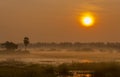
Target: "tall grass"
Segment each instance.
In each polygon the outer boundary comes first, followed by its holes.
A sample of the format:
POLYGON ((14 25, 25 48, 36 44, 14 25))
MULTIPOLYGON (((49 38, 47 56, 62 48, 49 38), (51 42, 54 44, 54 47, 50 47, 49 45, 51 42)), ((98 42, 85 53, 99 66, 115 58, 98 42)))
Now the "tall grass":
POLYGON ((35 64, 28 64, 20 62, 11 62, 7 61, 9 62, 1 62, 0 65, 0 77, 58 77, 56 76, 60 75, 64 77, 68 75, 69 75, 69 71, 72 70, 85 70, 94 71, 94 73, 95 77, 120 77, 120 63, 110 62, 112 63, 78 63, 66 64, 62 64, 57 66, 51 65, 35 64))

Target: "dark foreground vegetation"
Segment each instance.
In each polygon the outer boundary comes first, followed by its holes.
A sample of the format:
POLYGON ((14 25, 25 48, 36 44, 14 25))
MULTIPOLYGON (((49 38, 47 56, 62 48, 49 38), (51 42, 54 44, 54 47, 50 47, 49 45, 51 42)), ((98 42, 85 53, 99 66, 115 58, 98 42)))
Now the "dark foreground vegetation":
POLYGON ((69 71, 74 70, 85 70, 94 71, 94 77, 120 77, 120 63, 113 63, 115 62, 111 63, 78 63, 66 64, 62 64, 58 66, 51 65, 35 64, 25 63, 14 61, 4 61, 6 62, 1 62, 0 65, 0 77, 56 77, 60 76, 62 77, 66 77, 70 74, 69 71))

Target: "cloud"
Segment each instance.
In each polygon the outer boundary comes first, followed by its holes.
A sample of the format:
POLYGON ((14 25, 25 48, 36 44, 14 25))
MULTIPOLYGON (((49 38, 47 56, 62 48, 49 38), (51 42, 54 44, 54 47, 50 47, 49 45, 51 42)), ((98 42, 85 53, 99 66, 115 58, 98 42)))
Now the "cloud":
POLYGON ((87 11, 91 12, 96 12, 94 13, 99 12, 100 12, 104 10, 104 9, 101 5, 103 2, 103 0, 78 0, 80 1, 76 1, 76 6, 75 4, 76 8, 74 9, 75 11, 80 13, 81 12, 87 12, 85 11, 89 12, 87 11))

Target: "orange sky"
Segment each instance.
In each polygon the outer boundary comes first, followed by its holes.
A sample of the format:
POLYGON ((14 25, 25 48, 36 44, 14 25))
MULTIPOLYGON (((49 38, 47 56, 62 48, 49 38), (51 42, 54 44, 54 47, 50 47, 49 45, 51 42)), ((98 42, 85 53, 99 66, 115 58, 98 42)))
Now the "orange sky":
POLYGON ((22 42, 24 36, 26 36, 30 37, 31 42, 39 42, 37 41, 44 42, 61 42, 65 41, 70 42, 78 42, 76 41, 85 42, 108 42, 106 41, 115 42, 120 41, 120 8, 120 0, 0 0, 0 42, 9 41, 22 42), (79 16, 84 12, 90 12, 96 15, 96 23, 93 27, 89 28, 86 28, 82 26, 81 25, 78 21, 77 17, 79 16))

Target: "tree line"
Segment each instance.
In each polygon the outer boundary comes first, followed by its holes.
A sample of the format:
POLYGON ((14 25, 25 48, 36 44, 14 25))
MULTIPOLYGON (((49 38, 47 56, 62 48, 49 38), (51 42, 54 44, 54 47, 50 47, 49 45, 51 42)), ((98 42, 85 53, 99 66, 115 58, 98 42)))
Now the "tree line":
POLYGON ((63 48, 61 49, 70 48, 86 48, 97 49, 101 49, 99 48, 104 49, 112 49, 110 48, 115 49, 120 49, 120 43, 118 42, 114 43, 116 42, 105 42, 107 43, 101 42, 92 42, 88 43, 74 42, 75 43, 69 42, 58 42, 60 43, 53 42, 47 43, 49 42, 37 42, 39 43, 34 43, 29 45, 29 47, 34 48, 63 48))
MULTIPOLYGON (((1 44, 2 48, 5 48, 7 50, 14 50, 18 49, 18 44, 17 44, 13 42, 7 41, 1 44)), ((28 46, 30 42, 28 37, 24 37, 23 41, 25 48, 25 52, 27 48, 27 46, 28 46)))

